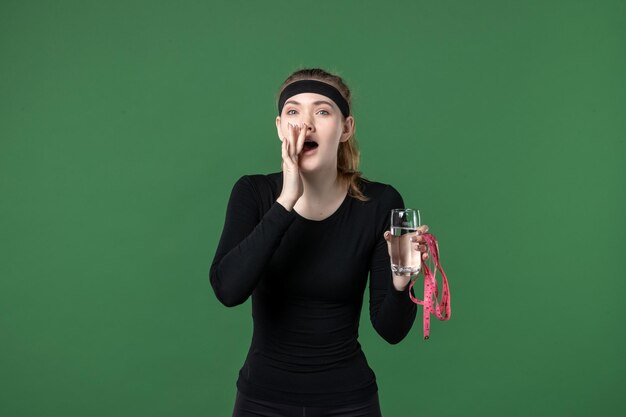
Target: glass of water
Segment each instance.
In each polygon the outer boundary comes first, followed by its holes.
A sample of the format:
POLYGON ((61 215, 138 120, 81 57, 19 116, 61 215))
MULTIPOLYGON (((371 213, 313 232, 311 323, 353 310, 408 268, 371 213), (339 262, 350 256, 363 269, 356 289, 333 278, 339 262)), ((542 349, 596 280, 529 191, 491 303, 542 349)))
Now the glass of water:
POLYGON ((421 223, 419 210, 407 208, 391 210, 391 267, 394 274, 400 276, 410 276, 418 274, 421 268, 421 252, 413 249, 414 242, 411 242, 411 238, 417 235, 417 229, 421 223))

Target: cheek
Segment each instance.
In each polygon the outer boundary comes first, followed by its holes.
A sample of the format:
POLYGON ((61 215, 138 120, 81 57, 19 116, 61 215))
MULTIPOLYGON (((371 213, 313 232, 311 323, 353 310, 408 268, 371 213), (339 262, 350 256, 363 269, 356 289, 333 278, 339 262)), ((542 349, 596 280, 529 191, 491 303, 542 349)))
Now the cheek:
POLYGON ((288 123, 289 124, 298 124, 299 122, 298 120, 292 117, 287 117, 289 118, 285 118, 281 119, 280 125, 280 129, 282 133, 287 134, 289 129, 288 123))
POLYGON ((329 138, 336 139, 340 137, 342 130, 341 126, 339 126, 335 123, 329 121, 327 122, 318 124, 316 127, 318 131, 323 132, 324 136, 329 138))
POLYGON ((286 137, 288 133, 288 127, 287 122, 281 122, 280 127, 281 136, 284 137, 286 137))

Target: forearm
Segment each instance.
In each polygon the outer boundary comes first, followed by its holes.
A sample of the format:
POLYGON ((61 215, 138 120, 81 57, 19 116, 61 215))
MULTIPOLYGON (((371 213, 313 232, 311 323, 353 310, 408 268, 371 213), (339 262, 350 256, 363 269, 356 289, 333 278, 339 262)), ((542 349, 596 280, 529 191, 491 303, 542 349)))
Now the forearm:
POLYGON ((417 310, 416 305, 412 302, 406 289, 401 291, 396 290, 395 285, 390 285, 384 299, 379 307, 376 315, 372 319, 373 326, 376 330, 385 340, 391 344, 395 344, 401 341, 409 332, 415 320, 417 310))
POLYGON ((210 271, 210 281, 218 299, 226 306, 236 306, 246 301, 256 287, 263 275, 264 269, 278 246, 285 232, 293 219, 293 214, 286 210, 282 205, 274 204, 262 219, 246 237, 237 244, 228 250, 219 246, 210 271))

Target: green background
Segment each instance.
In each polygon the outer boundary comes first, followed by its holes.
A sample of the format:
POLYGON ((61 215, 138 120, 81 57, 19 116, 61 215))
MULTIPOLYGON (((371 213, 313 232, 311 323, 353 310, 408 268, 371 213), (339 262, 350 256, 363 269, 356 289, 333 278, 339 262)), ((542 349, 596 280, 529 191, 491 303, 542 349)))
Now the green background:
POLYGON ((375 334, 364 309, 359 339, 379 382, 384 416, 553 416, 626 415, 624 266, 626 149, 626 4, 622 1, 404 1, 400 2, 88 1, 26 2, 1 0, 0 19, 0 416, 227 416, 231 414, 237 375, 251 340, 250 302, 230 310, 218 303, 208 281, 208 271, 223 225, 226 203, 234 182, 243 174, 277 172, 280 168, 280 144, 275 131, 275 93, 287 74, 303 66, 318 66, 340 73, 352 88, 364 176, 394 185, 438 237, 452 295, 452 320, 433 323, 429 342, 421 338, 421 313, 408 337, 400 345, 390 346, 375 334))

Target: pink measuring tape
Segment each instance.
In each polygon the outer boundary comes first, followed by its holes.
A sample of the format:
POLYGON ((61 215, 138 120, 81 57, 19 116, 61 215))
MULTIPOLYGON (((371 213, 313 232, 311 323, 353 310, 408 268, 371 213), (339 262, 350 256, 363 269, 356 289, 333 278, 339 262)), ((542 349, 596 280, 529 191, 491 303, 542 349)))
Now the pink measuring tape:
POLYGON ((412 301, 416 304, 423 305, 424 309, 423 314, 423 325, 424 339, 429 339, 430 325, 430 315, 434 313, 439 320, 446 321, 450 319, 451 312, 450 303, 450 293, 447 279, 444 271, 440 264, 437 240, 432 234, 426 233, 421 235, 424 239, 435 267, 432 272, 424 261, 422 270, 424 275, 424 300, 419 300, 412 295, 411 289, 419 277, 419 272, 414 280, 412 280, 409 286, 409 295, 412 301), (442 290, 441 301, 437 304, 438 290, 438 286, 435 277, 437 269, 441 272, 442 278, 442 290))

